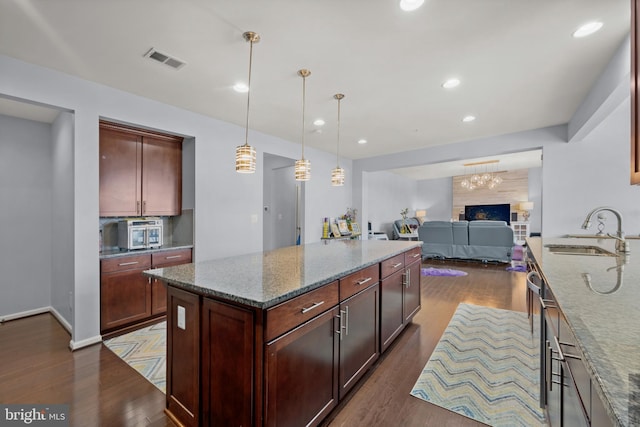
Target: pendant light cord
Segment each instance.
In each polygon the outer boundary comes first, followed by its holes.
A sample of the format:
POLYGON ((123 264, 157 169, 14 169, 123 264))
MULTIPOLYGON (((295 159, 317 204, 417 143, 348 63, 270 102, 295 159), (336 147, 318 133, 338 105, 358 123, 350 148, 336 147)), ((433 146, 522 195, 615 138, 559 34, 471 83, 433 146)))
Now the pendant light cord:
POLYGON ((251 85, 252 60, 253 40, 250 40, 250 53, 249 66, 248 81, 247 104, 246 124, 245 129, 245 145, 248 145, 249 122, 249 109, 250 105, 251 85))
POLYGON ((340 137, 340 108, 341 98, 338 98, 338 110, 337 131, 337 149, 336 158, 337 166, 339 169, 339 157, 340 137))
POLYGON ((302 111, 302 139, 301 137, 302 145, 302 160, 304 160, 304 151, 305 129, 305 110, 306 88, 306 76, 303 75, 303 90, 302 111))

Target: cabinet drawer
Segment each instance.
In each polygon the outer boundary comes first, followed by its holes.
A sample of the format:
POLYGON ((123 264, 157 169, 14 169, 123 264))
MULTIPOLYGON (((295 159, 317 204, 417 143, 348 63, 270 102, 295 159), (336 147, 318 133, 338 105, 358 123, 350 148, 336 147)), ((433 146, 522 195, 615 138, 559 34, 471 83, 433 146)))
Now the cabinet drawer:
POLYGON ((192 253, 191 249, 181 249, 171 250, 167 251, 155 252, 151 254, 151 262, 154 267, 161 267, 170 264, 172 265, 177 264, 190 263, 192 260, 192 253))
POLYGON ((135 255, 112 258, 101 260, 101 273, 124 271, 134 269, 148 269, 151 265, 151 254, 141 254, 139 255, 135 255))
POLYGON ((386 278, 395 272, 403 269, 405 264, 405 254, 401 254, 382 261, 380 269, 380 275, 382 278, 386 278))
POLYGON ((289 300, 267 310, 265 340, 269 341, 325 311, 332 308, 337 305, 339 300, 338 289, 338 280, 329 284, 289 300))
POLYGON ((340 300, 342 301, 357 293, 378 282, 380 277, 379 272, 379 264, 374 264, 342 278, 339 280, 340 284, 340 300))
POLYGON ((404 261, 407 266, 417 261, 421 261, 421 249, 422 248, 418 247, 410 250, 404 253, 404 261))

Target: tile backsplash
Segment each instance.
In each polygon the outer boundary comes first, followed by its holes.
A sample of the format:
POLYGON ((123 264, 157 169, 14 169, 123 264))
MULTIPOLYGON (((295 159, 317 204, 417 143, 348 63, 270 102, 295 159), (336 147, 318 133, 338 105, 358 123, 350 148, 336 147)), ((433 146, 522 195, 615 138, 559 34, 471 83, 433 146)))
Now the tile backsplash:
MULTIPOLYGON (((170 217, 159 217, 163 222, 163 245, 186 245, 193 244, 193 209, 182 210, 182 215, 170 217)), ((99 220, 99 232, 102 236, 102 250, 113 250, 118 249, 118 222, 125 218, 113 217, 101 217, 99 220)))

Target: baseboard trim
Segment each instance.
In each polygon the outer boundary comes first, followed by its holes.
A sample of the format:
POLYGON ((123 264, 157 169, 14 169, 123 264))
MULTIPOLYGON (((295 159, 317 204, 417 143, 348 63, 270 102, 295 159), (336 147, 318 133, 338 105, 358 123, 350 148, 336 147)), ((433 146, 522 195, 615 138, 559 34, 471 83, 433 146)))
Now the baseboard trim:
POLYGON ((69 334, 72 334, 72 327, 70 323, 53 307, 49 307, 49 311, 63 327, 64 328, 66 329, 69 334))
POLYGON ((22 318, 40 314, 46 313, 51 311, 51 306, 46 306, 48 307, 43 307, 12 314, 6 315, 0 317, 0 324, 5 322, 22 318))
POLYGON ((70 350, 73 351, 102 342, 102 337, 101 335, 97 335, 93 337, 92 337, 79 341, 70 340, 69 345, 70 350))

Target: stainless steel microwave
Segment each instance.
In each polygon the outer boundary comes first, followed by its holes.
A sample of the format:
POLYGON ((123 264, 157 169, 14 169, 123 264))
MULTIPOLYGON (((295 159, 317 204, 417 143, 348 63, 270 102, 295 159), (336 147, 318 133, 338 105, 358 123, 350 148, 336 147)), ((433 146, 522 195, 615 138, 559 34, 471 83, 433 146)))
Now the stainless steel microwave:
POLYGON ((157 218, 134 218, 130 219, 125 219, 118 222, 118 246, 122 249, 126 249, 130 250, 137 249, 145 249, 161 247, 163 243, 163 224, 161 219, 157 218))

